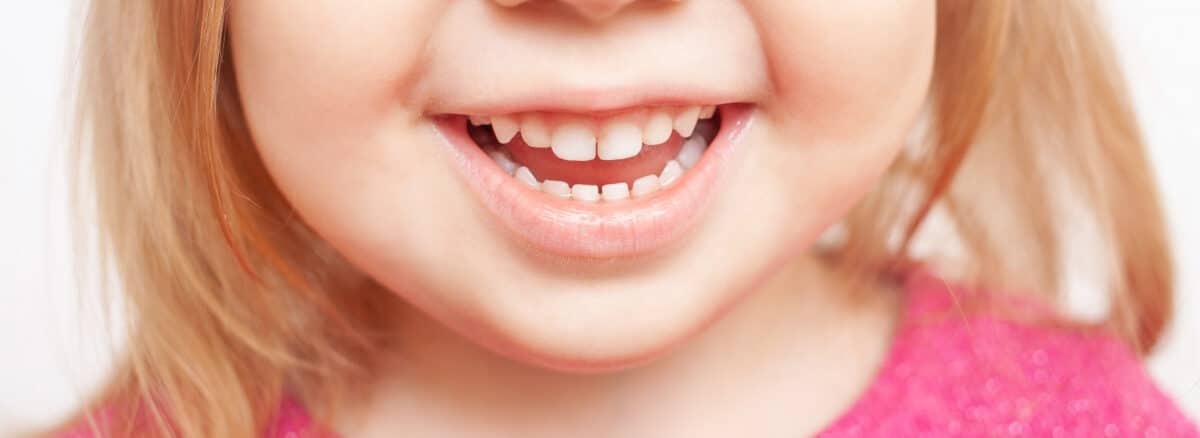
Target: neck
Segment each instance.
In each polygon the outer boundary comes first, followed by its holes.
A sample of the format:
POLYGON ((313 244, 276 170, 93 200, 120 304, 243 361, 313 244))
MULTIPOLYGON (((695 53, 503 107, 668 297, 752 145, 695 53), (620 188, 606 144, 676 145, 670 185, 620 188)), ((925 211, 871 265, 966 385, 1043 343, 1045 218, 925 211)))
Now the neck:
POLYGON ((804 257, 781 270, 722 318, 685 345, 656 360, 634 368, 603 374, 569 374, 521 364, 483 349, 410 308, 397 332, 398 341, 382 365, 379 381, 338 428, 346 436, 389 436, 398 430, 413 432, 415 426, 430 428, 431 435, 472 436, 509 430, 520 436, 581 436, 579 431, 594 431, 600 436, 734 436, 756 428, 765 433, 749 436, 812 434, 836 418, 863 391, 886 354, 896 307, 891 293, 866 293, 867 299, 852 299, 848 281, 833 274, 815 258, 804 257), (703 418, 721 418, 729 433, 713 429, 703 418))

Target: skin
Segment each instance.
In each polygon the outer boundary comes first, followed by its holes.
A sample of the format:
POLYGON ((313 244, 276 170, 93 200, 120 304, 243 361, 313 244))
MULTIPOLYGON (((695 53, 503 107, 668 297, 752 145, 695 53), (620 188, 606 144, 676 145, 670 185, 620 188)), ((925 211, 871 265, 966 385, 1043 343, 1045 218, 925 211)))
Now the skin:
POLYGON ((933 0, 871 1, 716 0, 675 2, 618 0, 506 2, 419 0, 362 2, 257 0, 232 3, 229 18, 232 57, 250 130, 268 170, 301 217, 358 268, 404 300, 395 311, 402 325, 374 390, 362 395, 335 428, 345 436, 389 436, 399 429, 417 436, 515 435, 526 436, 793 436, 817 432, 844 411, 867 385, 886 352, 896 305, 883 290, 864 302, 848 303, 846 285, 809 251, 817 236, 871 190, 897 154, 925 99, 930 81, 935 33, 933 0), (477 102, 553 81, 603 88, 613 65, 628 66, 622 76, 647 84, 684 74, 718 85, 756 107, 755 121, 698 228, 678 246, 634 259, 586 260, 542 255, 503 232, 461 179, 431 126, 431 115, 456 112, 477 102))

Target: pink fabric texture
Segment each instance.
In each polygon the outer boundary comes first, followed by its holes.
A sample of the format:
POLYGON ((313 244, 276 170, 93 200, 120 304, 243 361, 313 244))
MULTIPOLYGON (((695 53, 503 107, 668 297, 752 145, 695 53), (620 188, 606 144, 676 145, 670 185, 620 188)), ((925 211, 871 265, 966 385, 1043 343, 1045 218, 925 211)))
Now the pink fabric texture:
POLYGON ((1052 310, 1036 302, 949 286, 936 277, 919 273, 907 279, 904 315, 888 358, 867 391, 853 407, 818 436, 832 437, 918 436, 922 437, 993 436, 1064 437, 1200 437, 1194 424, 1152 383, 1139 358, 1121 341, 1097 329, 1065 328, 1043 323, 1021 323, 1010 318, 964 309, 964 303, 983 304, 986 309, 1011 309, 1013 315, 1024 317, 1053 317, 1052 310))
MULTIPOLYGON (((1050 309, 1035 302, 949 286, 936 277, 921 273, 906 279, 903 315, 890 351, 872 383, 851 408, 817 436, 824 437, 996 437, 1200 437, 1195 425, 1154 385, 1136 354, 1116 338, 1096 329, 1065 328, 999 317, 997 313, 972 312, 964 303, 983 303, 987 309, 1002 307, 1014 309, 1019 316, 1052 316, 1050 309)), ((314 424, 301 406, 290 400, 281 405, 276 421, 267 433, 267 438, 337 438, 314 424)), ((64 438, 91 437, 81 431, 64 438)))

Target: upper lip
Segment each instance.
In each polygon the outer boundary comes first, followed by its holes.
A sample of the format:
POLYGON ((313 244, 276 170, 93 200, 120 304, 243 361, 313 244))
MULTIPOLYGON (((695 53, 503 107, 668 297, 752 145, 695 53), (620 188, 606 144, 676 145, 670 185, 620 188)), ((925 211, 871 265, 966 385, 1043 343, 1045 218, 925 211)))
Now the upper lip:
POLYGON ((638 108, 660 106, 698 106, 748 102, 753 98, 749 95, 717 91, 706 87, 667 83, 634 85, 606 88, 591 87, 579 88, 549 85, 535 89, 497 94, 465 100, 461 102, 451 101, 431 107, 430 113, 434 115, 454 114, 487 116, 539 111, 543 112, 600 115, 638 108))
POLYGON ((422 74, 421 82, 409 97, 428 116, 449 115, 468 115, 489 116, 536 111, 558 113, 602 115, 640 107, 661 106, 719 105, 733 103, 757 103, 766 96, 766 83, 751 69, 737 69, 735 63, 713 65, 709 70, 690 72, 685 69, 663 69, 657 66, 646 69, 615 69, 605 63, 572 64, 556 69, 533 67, 523 70, 486 61, 473 70, 435 68, 422 74))

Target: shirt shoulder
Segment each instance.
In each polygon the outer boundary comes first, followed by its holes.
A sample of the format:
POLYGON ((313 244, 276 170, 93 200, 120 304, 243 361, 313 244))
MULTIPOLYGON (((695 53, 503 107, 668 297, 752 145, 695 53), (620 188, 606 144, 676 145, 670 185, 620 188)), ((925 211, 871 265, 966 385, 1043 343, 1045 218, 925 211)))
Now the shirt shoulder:
POLYGON ((1140 357, 1118 338, 1100 328, 1058 323, 1051 307, 1035 300, 953 286, 929 275, 915 275, 905 287, 905 314, 894 338, 892 350, 874 382, 857 404, 822 436, 984 436, 1145 436, 1200 437, 1193 423, 1162 393, 1146 372, 1140 357))

